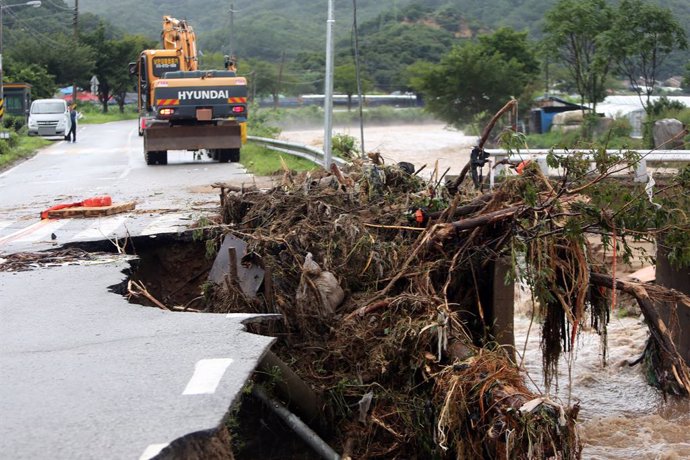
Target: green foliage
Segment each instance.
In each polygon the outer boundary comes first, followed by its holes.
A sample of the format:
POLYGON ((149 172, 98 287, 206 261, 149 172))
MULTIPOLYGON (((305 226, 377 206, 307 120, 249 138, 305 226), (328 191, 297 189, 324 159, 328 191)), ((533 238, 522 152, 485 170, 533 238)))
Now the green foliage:
MULTIPOLYGON (((417 23, 401 23, 391 17, 383 16, 380 19, 383 23, 376 20, 363 25, 361 30, 361 60, 364 72, 370 77, 376 88, 386 92, 410 89, 410 84, 407 69, 414 64, 420 61, 437 62, 450 50, 455 40, 451 32, 417 23)), ((341 49, 338 55, 340 59, 350 58, 351 54, 350 37, 338 44, 341 49)))
POLYGON ((488 50, 502 54, 507 59, 514 59, 522 65, 525 73, 530 76, 534 76, 538 75, 541 69, 541 65, 535 55, 532 45, 529 41, 527 32, 519 32, 510 28, 502 27, 492 34, 488 35, 483 35, 478 38, 479 42, 488 50))
MULTIPOLYGON (((348 111, 351 110, 352 103, 351 102, 352 95, 357 94, 358 92, 356 68, 355 63, 348 63, 334 67, 334 91, 346 94, 348 97, 348 111)), ((360 68, 360 78, 363 96, 365 95, 372 89, 373 85, 371 81, 365 73, 360 68)))
POLYGON ((682 102, 671 100, 664 96, 658 99, 649 103, 646 108, 648 114, 643 123, 643 140, 645 147, 654 149, 653 128, 656 121, 667 118, 674 118, 678 119, 686 124, 690 121, 690 110, 682 102))
POLYGON ((54 76, 48 73, 44 67, 33 63, 29 64, 25 62, 16 62, 11 60, 4 64, 7 66, 5 78, 7 82, 24 83, 28 83, 32 85, 31 93, 33 99, 50 98, 57 92, 57 87, 54 76))
POLYGON ((502 107, 510 98, 520 96, 534 77, 536 71, 532 60, 526 63, 518 60, 530 55, 530 49, 526 36, 502 29, 497 37, 488 37, 478 43, 468 43, 454 47, 452 51, 443 57, 439 64, 420 71, 421 75, 413 80, 413 86, 424 95, 429 110, 443 120, 456 126, 471 122, 478 113, 492 114, 502 107), (514 41, 510 47, 500 45, 498 38, 510 35, 514 41))
MULTIPOLYGON (((141 36, 126 36, 120 39, 108 39, 106 33, 106 25, 102 22, 94 32, 81 35, 82 43, 94 50, 95 60, 94 72, 99 81, 98 96, 104 113, 108 111, 108 102, 113 96, 118 103, 121 112, 124 112, 124 102, 125 92, 135 89, 135 83, 128 74, 127 69, 130 62, 136 61, 141 51, 155 47, 155 43, 141 36)), ((82 82, 82 86, 88 86, 88 79, 82 82)))
POLYGON ((7 114, 3 116, 2 123, 4 128, 17 132, 21 130, 25 126, 26 122, 25 117, 21 116, 16 116, 7 114))
POLYGON ((611 61, 610 57, 611 49, 602 44, 604 35, 611 27, 614 13, 604 0, 559 0, 555 6, 546 13, 544 29, 546 50, 555 47, 552 53, 566 67, 582 101, 592 103, 595 111, 596 104, 605 97, 605 83, 610 70, 611 61))
POLYGON ((19 134, 16 133, 18 132, 10 131, 9 134, 9 138, 5 140, 5 141, 10 148, 11 149, 17 148, 19 146, 20 142, 20 138, 19 134))
POLYGON ((280 133, 280 129, 270 125, 270 113, 264 109, 259 109, 258 105, 254 104, 249 107, 250 116, 248 118, 247 124, 248 134, 252 136, 270 138, 276 138, 280 133))
MULTIPOLYGON (((47 145, 51 142, 41 137, 29 137, 25 135, 17 135, 17 144, 14 148, 7 141, 0 141, 0 170, 12 164, 21 159, 26 158, 31 156, 40 148, 47 145)), ((16 141, 12 140, 10 142, 14 143, 16 141)))
POLYGON ((663 96, 658 99, 650 103, 647 109, 649 115, 653 117, 664 117, 669 114, 675 112, 682 112, 688 108, 681 102, 675 100, 671 100, 664 96, 663 96))
POLYGON ((319 166, 308 160, 303 159, 284 154, 280 154, 262 147, 249 143, 242 147, 241 156, 241 162, 246 168, 251 173, 258 176, 268 176, 281 173, 283 172, 283 162, 287 165, 289 169, 300 172, 307 171, 319 168, 319 166))
POLYGON ((48 74, 55 76, 56 83, 61 86, 71 84, 76 80, 87 78, 92 74, 96 57, 94 50, 87 45, 77 42, 72 36, 65 33, 56 34, 51 37, 50 52, 46 52, 47 44, 29 32, 19 32, 17 36, 17 41, 9 53, 10 58, 18 65, 22 64, 27 65, 34 64, 44 68, 48 74))
POLYGON ((89 102, 85 103, 79 103, 77 107, 78 112, 82 115, 78 122, 80 124, 99 124, 117 121, 128 120, 134 120, 138 118, 137 106, 132 105, 126 106, 122 112, 118 111, 114 112, 110 111, 105 114, 102 110, 102 106, 89 102))
POLYGON ((346 159, 352 159, 357 157, 359 153, 356 145, 357 143, 356 139, 352 136, 345 134, 335 134, 332 139, 332 151, 335 156, 346 159))
POLYGON ((526 143, 529 147, 534 148, 573 149, 582 149, 586 150, 595 149, 599 145, 604 145, 611 149, 638 149, 643 148, 644 142, 639 139, 630 138, 631 128, 630 122, 625 118, 621 118, 613 121, 609 129, 605 131, 600 131, 600 128, 594 128, 594 136, 591 132, 592 129, 585 126, 580 130, 564 132, 552 131, 542 134, 531 134, 526 137, 526 143))
POLYGON ((661 67, 672 52, 677 49, 686 49, 688 45, 685 31, 670 9, 657 6, 642 0, 622 0, 619 5, 616 17, 610 30, 604 35, 607 48, 616 61, 619 71, 629 79, 634 89, 646 96, 646 107, 650 106, 650 98, 655 88, 661 67))

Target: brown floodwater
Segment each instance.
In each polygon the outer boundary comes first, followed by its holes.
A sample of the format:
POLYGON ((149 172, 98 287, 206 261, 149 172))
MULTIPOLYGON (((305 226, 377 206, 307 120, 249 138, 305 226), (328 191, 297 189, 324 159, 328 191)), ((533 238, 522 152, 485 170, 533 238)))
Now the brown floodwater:
MULTIPOLYGON (((690 459, 690 400, 670 396, 665 399, 661 393, 647 384, 640 366, 629 367, 626 361, 636 359, 642 352, 649 331, 639 318, 627 317, 619 318, 615 315, 609 326, 607 365, 602 365, 602 346, 600 338, 592 332, 584 332, 580 336, 577 348, 572 356, 566 356, 560 364, 558 383, 547 391, 564 404, 579 402, 581 406, 580 417, 581 436, 584 443, 583 459, 646 460, 671 460, 690 459)), ((477 138, 439 125, 367 127, 365 133, 365 144, 367 151, 378 150, 387 162, 407 161, 419 166, 427 164, 428 171, 433 170, 437 161, 440 174, 450 167, 450 174, 459 172, 469 158, 469 153, 477 138)), ((524 366, 539 391, 545 392, 541 365, 540 338, 538 327, 533 326, 527 342, 524 366)), ((323 146, 323 129, 284 132, 281 138, 316 146, 323 146)), ((522 354, 530 321, 524 312, 515 318, 516 346, 522 354)), ((359 138, 359 128, 338 128, 334 131, 359 138)))
MULTIPOLYGON (((607 365, 602 364, 602 345, 600 337, 591 331, 582 333, 574 356, 565 356, 559 367, 558 386, 554 385, 548 392, 563 403, 581 403, 580 418, 581 437, 584 443, 583 459, 650 459, 669 460, 690 458, 690 400, 669 396, 665 399, 661 393, 647 384, 640 366, 629 367, 627 362, 641 355, 648 334, 647 328, 639 318, 614 318, 609 325, 607 365)), ((545 391, 541 364, 540 331, 533 325, 527 343, 524 366, 531 378, 541 391, 545 391)), ((515 319, 516 347, 522 353, 530 321, 528 317, 520 314, 515 319)))

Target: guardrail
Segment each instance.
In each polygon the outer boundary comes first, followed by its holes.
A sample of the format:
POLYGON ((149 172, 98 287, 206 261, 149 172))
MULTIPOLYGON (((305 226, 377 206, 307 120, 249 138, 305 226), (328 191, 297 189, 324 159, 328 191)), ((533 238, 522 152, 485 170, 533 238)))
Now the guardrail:
MULTIPOLYGON (((544 174, 551 177, 561 175, 559 171, 548 166, 546 160, 547 155, 552 152, 558 155, 569 155, 574 151, 566 150, 535 149, 522 151, 518 154, 509 155, 506 150, 498 149, 485 149, 490 155, 490 186, 493 187, 496 175, 501 173, 505 166, 496 164, 503 160, 516 161, 529 160, 536 161, 544 174)), ((639 154, 641 158, 634 172, 634 182, 648 182, 648 165, 653 165, 661 163, 673 162, 690 163, 690 150, 656 150, 652 151, 628 150, 639 154)), ((592 154, 584 154, 585 158, 592 159, 592 154)), ((620 152, 619 149, 612 153, 620 152)))
MULTIPOLYGON (((248 141, 265 147, 271 150, 291 155, 311 161, 319 165, 324 166, 324 152, 314 147, 296 143, 269 138, 265 138, 252 136, 247 136, 248 141)), ((336 157, 332 157, 332 161, 340 166, 347 164, 347 161, 336 157)))

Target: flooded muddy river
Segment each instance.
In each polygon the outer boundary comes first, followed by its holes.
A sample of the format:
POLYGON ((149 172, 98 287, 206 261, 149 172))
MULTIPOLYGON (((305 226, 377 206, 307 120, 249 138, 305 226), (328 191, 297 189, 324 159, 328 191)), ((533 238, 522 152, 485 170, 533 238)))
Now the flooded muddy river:
MULTIPOLYGON (((567 359, 561 362, 558 385, 548 391, 564 403, 580 401, 581 406, 580 419, 585 459, 656 460, 690 459, 690 401, 677 399, 669 396, 665 401, 661 393, 647 384, 639 366, 629 367, 626 361, 635 359, 642 353, 648 332, 640 318, 617 318, 615 314, 609 328, 607 366, 602 366, 600 337, 593 333, 584 332, 581 336, 569 374, 567 359)), ((379 151, 387 162, 409 161, 419 167, 426 164, 430 172, 437 160, 441 174, 450 167, 450 174, 457 174, 468 160, 471 147, 477 142, 477 138, 439 125, 410 125, 365 128, 365 145, 368 151, 379 151)), ((524 365, 539 391, 544 391, 541 363, 540 338, 538 327, 533 325, 527 341, 524 365)), ((292 141, 321 147, 323 143, 323 130, 285 131, 281 137, 292 141)), ((522 353, 531 320, 522 312, 515 319, 516 347, 522 353)), ((359 139, 359 128, 336 128, 333 132, 348 134, 359 139)))
MULTIPOLYGON (((424 125, 409 125, 370 127, 365 128, 364 144, 367 152, 379 152, 388 164, 403 161, 412 163, 418 168, 427 164, 424 173, 429 176, 438 161, 439 174, 443 174, 450 167, 449 174, 458 174, 468 160, 472 146, 476 144, 477 136, 467 136, 462 132, 449 128, 442 124, 426 124, 424 125)), ((323 144, 323 129, 313 129, 312 130, 284 131, 280 137, 286 140, 322 148, 323 144)), ((334 128, 334 134, 346 134, 354 137, 359 147, 360 132, 359 127, 334 128)))
MULTIPOLYGON (((558 386, 550 389, 563 403, 579 401, 581 405, 580 422, 582 439, 585 445, 583 459, 620 459, 669 460, 690 458, 690 401, 668 396, 665 402, 661 393, 648 385, 639 366, 629 367, 627 361, 636 359, 641 354, 648 334, 647 328, 640 318, 613 318, 609 326, 607 366, 602 365, 602 349, 600 337, 592 332, 582 333, 569 373, 568 357, 560 362, 558 386)), ((539 331, 533 325, 527 344, 524 366, 540 391, 544 391, 539 331)), ((521 314, 515 318, 516 346, 522 354, 530 321, 528 317, 521 314)))

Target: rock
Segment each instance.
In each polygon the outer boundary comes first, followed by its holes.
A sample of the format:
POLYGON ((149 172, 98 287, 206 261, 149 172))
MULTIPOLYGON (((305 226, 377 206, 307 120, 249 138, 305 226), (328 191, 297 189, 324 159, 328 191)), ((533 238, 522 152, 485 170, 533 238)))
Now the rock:
POLYGON ((684 136, 682 133, 685 128, 682 122, 676 119, 662 119, 655 122, 653 128, 653 136, 655 148, 668 149, 678 149, 682 148, 684 143, 683 140, 684 136))

